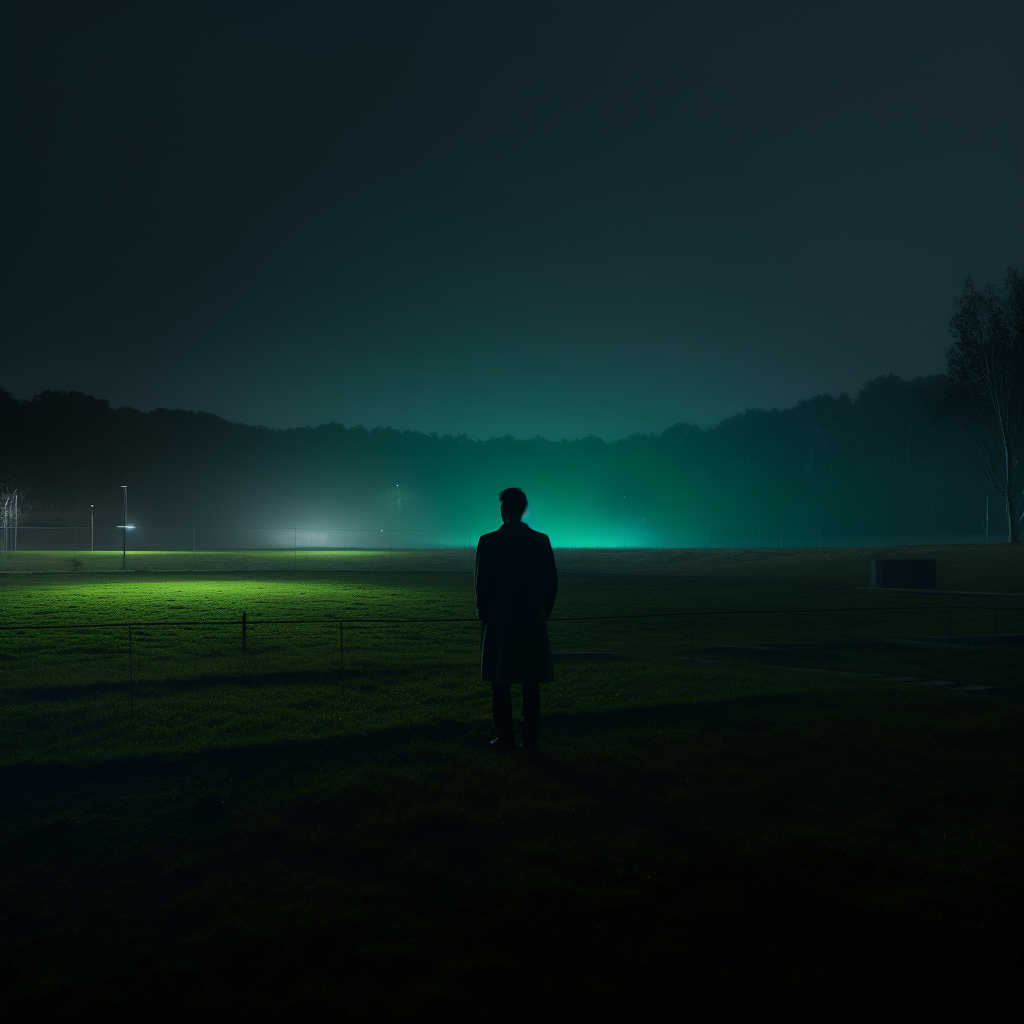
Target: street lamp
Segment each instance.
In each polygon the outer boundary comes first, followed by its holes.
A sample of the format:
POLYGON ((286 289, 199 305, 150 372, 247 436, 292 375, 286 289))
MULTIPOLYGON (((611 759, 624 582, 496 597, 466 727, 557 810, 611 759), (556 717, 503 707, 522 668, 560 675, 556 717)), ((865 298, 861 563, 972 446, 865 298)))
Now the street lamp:
POLYGON ((127 526, 127 494, 128 490, 127 485, 121 485, 123 496, 123 546, 122 569, 126 569, 126 548, 127 526))
POLYGON ((91 540, 90 547, 91 552, 94 552, 94 504, 90 504, 90 509, 90 536, 91 540))

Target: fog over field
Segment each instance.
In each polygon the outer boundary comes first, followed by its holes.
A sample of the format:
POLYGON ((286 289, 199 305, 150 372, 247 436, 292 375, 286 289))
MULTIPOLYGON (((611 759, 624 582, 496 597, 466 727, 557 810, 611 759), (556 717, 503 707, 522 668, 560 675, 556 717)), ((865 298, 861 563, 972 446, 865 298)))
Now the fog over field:
MULTIPOLYGON (((121 484, 129 485, 131 522, 138 527, 267 527, 369 531, 434 531, 434 545, 463 544, 497 525, 496 495, 503 486, 522 485, 531 499, 530 522, 561 546, 766 546, 862 539, 984 535, 987 497, 993 538, 1006 534, 997 494, 931 421, 928 405, 941 399, 945 379, 884 376, 865 384, 855 397, 819 395, 788 409, 753 409, 706 429, 680 422, 659 434, 637 435, 609 443, 599 439, 484 439, 338 424, 284 430, 230 423, 213 415, 167 410, 144 413, 78 393, 44 392, 25 402, 0 393, 0 420, 8 478, 19 481, 23 526, 89 525, 89 504, 96 505, 96 526, 109 527, 122 521, 121 484)), ((346 546, 341 535, 319 543, 346 546)))

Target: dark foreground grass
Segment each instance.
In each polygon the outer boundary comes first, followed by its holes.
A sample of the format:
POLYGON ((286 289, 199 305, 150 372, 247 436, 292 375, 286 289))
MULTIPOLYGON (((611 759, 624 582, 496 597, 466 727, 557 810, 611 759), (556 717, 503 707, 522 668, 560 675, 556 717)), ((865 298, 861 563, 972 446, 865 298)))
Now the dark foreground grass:
MULTIPOLYGON (((598 579, 565 591, 560 613, 647 609, 669 599, 734 609, 759 594, 765 608, 811 603, 820 617, 794 625, 784 667, 770 635, 706 633, 692 662, 681 626, 604 632, 600 648, 615 658, 563 660, 545 693, 542 751, 531 757, 491 754, 488 694, 474 679, 474 646, 411 633, 386 649, 354 639, 343 689, 337 670, 290 664, 282 650, 234 654, 230 674, 216 657, 197 674, 165 672, 167 648, 155 643, 130 701, 120 677, 60 678, 56 663, 17 647, 4 664, 3 879, 2 989, 10 1020, 114 1019, 252 1021, 503 1020, 671 1015, 705 1021, 787 1015, 796 1019, 920 1018, 1005 1020, 1015 1011, 1019 942, 1021 647, 931 642, 900 595, 877 595, 900 623, 870 645, 837 607, 852 595, 705 584, 692 588, 598 579), (979 692, 885 680, 895 674, 993 687, 979 692)), ((352 593, 296 576, 274 591, 271 580, 215 580, 194 602, 265 599, 264 611, 359 600, 374 608, 452 610, 467 598, 465 581, 363 580, 352 593)), ((186 581, 133 581, 132 586, 81 586, 70 599, 52 584, 7 588, 5 610, 34 620, 145 611, 152 621, 186 581)), ((985 631, 988 612, 965 612, 965 633, 985 631)), ((569 639, 563 649, 594 651, 597 639, 569 639)))
MULTIPOLYGON (((89 757, 89 728, 53 722, 48 758, 4 769, 4 992, 18 1019, 78 1019, 97 1014, 176 1020, 516 1019, 672 1013, 705 1021, 779 1011, 816 1019, 968 1012, 977 1019, 1003 1019, 1011 1013, 1016 972, 1020 777, 1018 688, 975 694, 751 666, 706 665, 693 685, 663 666, 629 672, 624 663, 604 668, 602 681, 585 665, 564 666, 545 720, 543 751, 534 757, 491 755, 484 695, 466 692, 432 708, 378 706, 376 729, 369 703, 329 727, 326 694, 306 693, 319 726, 301 734, 294 692, 281 722, 241 720, 236 736, 213 732, 179 701, 177 734, 152 735, 160 710, 151 707, 147 730, 127 720, 91 737, 104 756, 89 757)), ((228 707, 239 695, 226 685, 204 697, 228 707)), ((264 699, 286 701, 284 688, 264 699)))

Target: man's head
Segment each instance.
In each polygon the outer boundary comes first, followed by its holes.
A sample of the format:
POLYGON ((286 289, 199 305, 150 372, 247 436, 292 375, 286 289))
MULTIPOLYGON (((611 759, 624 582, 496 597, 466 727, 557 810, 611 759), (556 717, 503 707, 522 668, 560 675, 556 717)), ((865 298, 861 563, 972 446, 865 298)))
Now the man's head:
POLYGON ((526 494, 519 488, 513 487, 505 489, 499 493, 499 499, 501 503, 501 513, 503 522, 520 521, 528 505, 526 494))

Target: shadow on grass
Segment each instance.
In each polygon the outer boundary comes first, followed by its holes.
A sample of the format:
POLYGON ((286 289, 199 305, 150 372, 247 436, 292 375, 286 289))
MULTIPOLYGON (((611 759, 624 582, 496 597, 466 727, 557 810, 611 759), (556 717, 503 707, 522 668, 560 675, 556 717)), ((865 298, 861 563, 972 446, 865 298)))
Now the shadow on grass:
POLYGON ((95 766, 15 766, 2 771, 7 823, 20 838, 8 848, 7 876, 23 889, 10 969, 20 973, 17 996, 36 1006, 34 1018, 81 1019, 87 1009, 121 1012, 143 1001, 150 1019, 310 1020, 575 1018, 663 1013, 716 1021, 741 1011, 789 1010, 807 1019, 845 1019, 881 1002, 898 1012, 946 1009, 970 1000, 992 1020, 1010 998, 1005 863, 985 845, 1002 806, 985 788, 1008 789, 993 758, 1009 741, 979 710, 958 744, 947 739, 966 697, 896 691, 886 718, 866 692, 779 693, 544 717, 540 755, 502 757, 489 750, 489 722, 444 720, 340 738, 274 742, 174 755, 123 756, 95 766), (515 997, 494 1002, 512 983, 515 997))
MULTIPOLYGON (((135 679, 131 688, 136 696, 166 692, 206 691, 218 687, 254 690, 313 684, 320 684, 337 687, 383 680, 407 682, 419 679, 426 681, 448 677, 465 680, 476 668, 476 663, 453 662, 449 664, 434 662, 427 666, 386 665, 369 667, 357 664, 346 668, 343 674, 339 669, 315 669, 291 671, 254 671, 197 675, 186 678, 170 678, 162 680, 135 679)), ((127 695, 129 687, 126 679, 118 682, 99 681, 73 684, 47 684, 35 686, 8 686, 0 690, 0 695, 7 703, 59 701, 71 702, 119 693, 127 695)))
MULTIPOLYGON (((234 767, 245 771, 302 769, 327 764, 337 766, 408 764, 410 748, 429 760, 476 757, 517 770, 555 770, 557 764, 548 752, 568 741, 594 739, 618 734, 671 733, 683 730, 720 729, 731 724, 745 731, 759 732, 771 728, 773 718, 824 707, 835 700, 835 694, 781 692, 658 704, 607 710, 542 713, 542 742, 539 754, 501 757, 490 750, 491 727, 489 718, 470 721, 449 718, 344 736, 262 741, 187 753, 126 754, 91 765, 37 764, 13 764, 0 767, 0 774, 12 787, 48 780, 62 787, 65 780, 82 782, 108 776, 191 775, 204 768, 234 767)), ((202 689, 209 683, 242 687, 257 685, 251 681, 219 677, 215 680, 182 682, 175 685, 182 690, 202 689)), ((125 693, 124 685, 67 688, 75 693, 88 688, 93 694, 125 693)), ((926 697, 955 705, 973 698, 951 693, 928 693, 926 697)), ((42 691, 19 691, 36 700, 52 699, 53 688, 42 691)), ((294 682, 307 682, 321 674, 296 674, 294 682)), ((136 693, 165 688, 168 683, 136 688, 136 693)), ((901 695, 909 701, 920 694, 908 690, 901 695)), ((999 695, 986 702, 1004 702, 999 695)))
MULTIPOLYGON (((132 768, 142 773, 168 770, 169 762, 180 759, 185 774, 197 766, 230 763, 251 767, 278 762, 288 764, 327 760, 339 764, 353 764, 361 761, 379 763, 412 743, 418 748, 453 744, 464 751, 477 750, 489 759, 496 757, 489 747, 489 723, 446 719, 427 724, 401 726, 359 735, 309 740, 270 741, 182 755, 161 754, 129 755, 91 766, 5 766, 1 773, 24 771, 26 779, 35 773, 64 772, 80 779, 92 773, 100 775, 116 764, 118 772, 132 768)), ((619 730, 649 727, 672 728, 715 714, 721 717, 728 713, 725 707, 731 701, 716 701, 717 712, 689 702, 601 712, 557 713, 542 716, 544 733, 550 742, 561 736, 584 736, 619 730)), ((98 685, 67 688, 71 696, 87 688, 96 694, 125 692, 125 686, 98 685)), ((44 690, 16 691, 33 699, 53 699, 54 687, 44 690)), ((744 697, 736 700, 762 707, 786 698, 744 697)), ((216 679, 218 685, 254 686, 250 680, 216 679)), ((205 682, 179 682, 176 689, 204 689, 205 682)), ((543 761, 513 760, 507 763, 539 764, 543 761)), ((307 682, 319 674, 311 674, 294 680, 307 682)), ((164 683, 147 688, 159 690, 164 683)))

